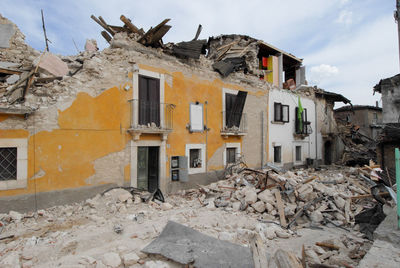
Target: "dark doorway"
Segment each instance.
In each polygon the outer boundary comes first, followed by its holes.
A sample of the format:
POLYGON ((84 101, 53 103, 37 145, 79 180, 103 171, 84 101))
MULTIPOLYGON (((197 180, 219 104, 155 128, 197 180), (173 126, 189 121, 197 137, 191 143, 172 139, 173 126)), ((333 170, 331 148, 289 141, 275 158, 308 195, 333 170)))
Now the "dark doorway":
POLYGON ((152 192, 159 188, 159 147, 138 147, 138 151, 137 174, 137 184, 138 188, 146 190, 152 192))
POLYGON ((326 165, 331 165, 332 163, 332 158, 331 141, 326 141, 324 145, 324 160, 326 161, 324 161, 326 165))
POLYGON ((143 76, 139 76, 139 125, 145 125, 153 123, 157 126, 160 126, 160 83, 159 79, 156 79, 143 76))

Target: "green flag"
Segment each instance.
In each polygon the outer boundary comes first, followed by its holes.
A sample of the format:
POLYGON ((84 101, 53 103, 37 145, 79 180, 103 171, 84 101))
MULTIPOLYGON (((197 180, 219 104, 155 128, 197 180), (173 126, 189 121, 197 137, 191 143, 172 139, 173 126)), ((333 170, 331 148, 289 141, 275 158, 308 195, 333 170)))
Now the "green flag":
POLYGON ((302 117, 303 109, 300 99, 300 97, 298 97, 298 110, 297 117, 299 121, 299 128, 300 132, 303 132, 303 126, 302 117))

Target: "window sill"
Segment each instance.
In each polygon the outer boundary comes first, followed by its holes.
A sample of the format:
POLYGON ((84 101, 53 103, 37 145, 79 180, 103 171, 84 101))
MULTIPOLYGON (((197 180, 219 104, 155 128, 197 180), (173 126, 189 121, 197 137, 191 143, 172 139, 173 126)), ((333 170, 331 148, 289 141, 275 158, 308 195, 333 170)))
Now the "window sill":
POLYGON ((23 180, 22 179, 18 180, 12 180, 0 181, 0 190, 10 190, 17 189, 26 188, 27 184, 27 180, 23 180))
POLYGON ((286 123, 287 123, 289 122, 279 121, 271 121, 272 124, 276 124, 283 125, 286 123))

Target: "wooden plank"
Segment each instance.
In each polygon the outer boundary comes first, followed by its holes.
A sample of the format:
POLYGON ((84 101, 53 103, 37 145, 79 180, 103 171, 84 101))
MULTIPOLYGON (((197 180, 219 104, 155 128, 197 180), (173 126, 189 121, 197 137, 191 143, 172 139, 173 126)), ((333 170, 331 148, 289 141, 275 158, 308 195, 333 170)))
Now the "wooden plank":
POLYGON ((318 246, 327 248, 335 250, 339 250, 339 247, 333 244, 321 242, 316 242, 315 244, 318 246))
POLYGON ((156 32, 163 26, 170 21, 170 19, 166 19, 164 20, 156 26, 154 28, 150 28, 138 41, 140 43, 145 44, 148 42, 149 36, 151 39, 151 35, 152 35, 156 32))
POLYGON ((93 15, 91 15, 91 18, 102 27, 113 36, 115 35, 115 32, 109 27, 101 21, 96 17, 93 15))
POLYGON ((18 75, 22 73, 22 71, 14 70, 6 68, 1 68, 0 66, 0 73, 11 74, 16 74, 18 75))
POLYGON ((123 15, 122 16, 121 14, 120 19, 126 26, 131 32, 141 34, 139 30, 136 26, 132 24, 131 20, 123 15))
POLYGON ((197 31, 193 40, 191 41, 197 40, 202 30, 202 26, 203 25, 199 24, 197 31))
POLYGON ((115 35, 115 31, 114 31, 110 28, 106 22, 102 17, 103 16, 99 16, 98 18, 102 23, 104 25, 108 32, 114 36, 115 35))
POLYGON ((148 44, 154 44, 158 42, 169 30, 172 26, 168 25, 164 25, 156 32, 151 36, 149 42, 148 40, 148 44))
POLYGON ((227 47, 230 47, 238 43, 239 43, 239 39, 238 41, 234 41, 232 42, 217 48, 217 51, 221 50, 227 47))
POLYGON ((281 226, 286 227, 287 223, 285 217, 283 203, 281 198, 281 194, 278 190, 277 192, 275 192, 276 199, 278 211, 279 213, 281 226))
POLYGON ((105 40, 109 43, 111 42, 112 38, 106 31, 102 31, 101 34, 105 40))
MULTIPOLYGON (((349 197, 349 198, 353 200, 355 199, 359 199, 370 198, 374 196, 371 194, 366 194, 364 195, 353 196, 349 197)), ((379 196, 387 196, 391 195, 387 192, 383 192, 385 193, 378 193, 379 196)))
POLYGON ((250 243, 252 255, 253 255, 254 265, 255 268, 261 268, 268 267, 268 261, 266 253, 267 252, 263 242, 259 234, 255 234, 257 235, 254 235, 250 243))
POLYGON ((306 261, 306 257, 304 243, 302 246, 302 250, 301 254, 302 252, 302 257, 301 261, 302 265, 303 268, 307 268, 306 261))

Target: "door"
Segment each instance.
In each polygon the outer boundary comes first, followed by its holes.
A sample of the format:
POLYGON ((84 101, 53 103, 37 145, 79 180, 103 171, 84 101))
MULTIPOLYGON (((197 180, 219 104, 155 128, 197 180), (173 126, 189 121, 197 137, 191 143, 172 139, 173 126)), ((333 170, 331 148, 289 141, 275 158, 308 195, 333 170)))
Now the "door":
POLYGON ((138 147, 138 151, 137 174, 137 185, 139 189, 143 189, 152 192, 159 188, 159 147, 138 147))
POLYGON ((159 79, 156 79, 143 76, 139 76, 139 125, 145 125, 153 123, 157 126, 160 126, 160 83, 159 79))
POLYGON ((332 158, 331 145, 331 141, 326 141, 324 145, 324 152, 325 164, 327 165, 331 165, 332 163, 332 158))

